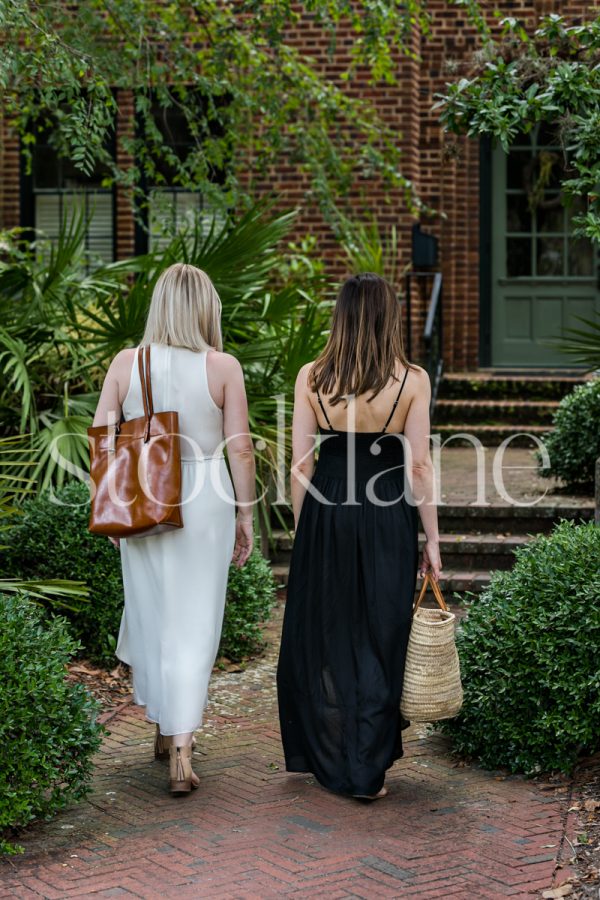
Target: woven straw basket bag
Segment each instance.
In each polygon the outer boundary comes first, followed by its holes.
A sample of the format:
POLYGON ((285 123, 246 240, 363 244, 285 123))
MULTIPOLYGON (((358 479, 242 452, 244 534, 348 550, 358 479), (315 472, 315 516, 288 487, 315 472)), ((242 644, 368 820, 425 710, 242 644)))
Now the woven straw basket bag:
POLYGON ((413 609, 413 616, 407 651, 400 710, 403 716, 412 722, 431 722, 456 716, 461 709, 463 697, 458 654, 455 643, 455 614, 449 611, 436 581, 427 574, 424 579, 420 593, 413 609), (424 608, 420 605, 429 584, 440 608, 424 608))

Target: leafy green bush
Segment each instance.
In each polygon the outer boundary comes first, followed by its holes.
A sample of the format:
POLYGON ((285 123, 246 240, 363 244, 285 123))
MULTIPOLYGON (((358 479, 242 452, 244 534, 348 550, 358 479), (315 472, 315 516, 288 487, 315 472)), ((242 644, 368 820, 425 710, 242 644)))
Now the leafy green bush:
MULTIPOLYGON (((49 494, 44 494, 23 503, 24 515, 14 518, 14 524, 3 540, 7 547, 0 551, 0 571, 24 578, 66 578, 85 581, 90 589, 90 602, 83 604, 75 611, 64 610, 73 632, 90 658, 105 665, 114 666, 114 652, 123 606, 123 591, 119 553, 106 538, 93 535, 88 531, 89 495, 87 486, 80 482, 72 482, 54 492, 59 504, 52 501, 49 494)), ((241 571, 231 565, 220 654, 236 661, 255 652, 261 647, 261 623, 268 618, 273 602, 275 587, 269 564, 256 550, 241 571)))
POLYGON ((256 548, 242 569, 230 566, 228 589, 223 629, 219 654, 233 661, 238 661, 257 652, 262 646, 262 633, 261 624, 270 617, 275 598, 276 587, 270 564, 256 548))
POLYGON ((600 528, 591 523, 579 525, 563 520, 550 535, 541 535, 517 552, 513 570, 495 572, 488 588, 469 604, 468 615, 456 633, 464 688, 464 704, 458 718, 439 723, 439 728, 453 737, 456 751, 477 758, 488 768, 507 767, 510 771, 530 773, 557 769, 570 772, 580 752, 592 753, 600 749, 600 670, 598 663, 600 636, 600 528))
POLYGON ((540 473, 544 476, 554 476, 565 482, 567 486, 588 486, 593 484, 595 463, 600 454, 600 378, 577 387, 562 400, 553 419, 554 430, 543 439, 549 453, 550 466, 546 468, 542 466, 539 453, 540 473))
POLYGON ((12 841, 12 830, 26 825, 36 818, 49 817, 72 801, 85 796, 92 769, 91 755, 98 749, 102 728, 95 722, 98 706, 82 685, 66 681, 65 665, 78 647, 69 635, 64 621, 60 616, 45 622, 42 609, 30 601, 25 594, 0 595, 0 773, 0 852, 16 852, 19 848, 12 841))
POLYGON ((0 551, 0 570, 25 579, 61 578, 85 581, 90 589, 89 603, 80 603, 77 611, 65 610, 65 615, 69 620, 73 634, 82 644, 87 655, 96 662, 114 665, 114 652, 123 604, 123 592, 119 552, 105 537, 94 536, 88 531, 89 509, 89 489, 83 482, 73 481, 53 493, 59 502, 53 502, 50 494, 44 493, 23 503, 23 515, 16 518, 3 540, 6 547, 0 551))

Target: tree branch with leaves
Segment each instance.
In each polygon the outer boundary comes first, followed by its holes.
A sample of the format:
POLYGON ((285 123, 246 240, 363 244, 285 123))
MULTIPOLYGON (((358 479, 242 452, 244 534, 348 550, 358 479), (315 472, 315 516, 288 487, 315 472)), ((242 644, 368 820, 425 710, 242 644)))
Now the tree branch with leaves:
POLYGON ((192 0, 185 4, 166 4, 157 0, 94 0, 75 5, 56 0, 0 0, 0 85, 6 119, 22 138, 25 153, 31 163, 31 148, 38 138, 40 123, 54 123, 53 144, 83 172, 89 175, 100 162, 109 172, 105 182, 127 185, 144 202, 140 176, 161 182, 160 163, 166 160, 178 185, 202 190, 212 203, 230 206, 251 196, 254 188, 284 156, 307 176, 310 192, 327 215, 358 177, 378 176, 388 186, 402 189, 411 203, 412 186, 401 174, 397 134, 383 122, 371 104, 343 90, 362 68, 372 83, 394 84, 402 56, 413 55, 411 36, 414 28, 428 28, 422 0, 359 0, 306 0, 302 6, 283 0, 246 0, 232 5, 215 0, 192 0), (340 28, 350 29, 354 39, 347 65, 335 82, 325 75, 321 62, 311 59, 291 36, 293 29, 312 20, 329 38, 327 61, 334 59, 340 28), (118 116, 118 89, 134 89, 137 134, 121 136, 123 149, 135 160, 134 165, 120 169, 107 146, 118 116), (194 142, 184 160, 173 153, 153 120, 153 105, 182 110, 194 142))
POLYGON ((587 211, 574 219, 576 232, 599 242, 600 235, 600 16, 579 25, 570 25, 561 15, 553 14, 542 18, 537 29, 530 35, 522 22, 512 16, 500 21, 501 32, 496 40, 488 35, 479 51, 465 65, 469 71, 455 81, 447 84, 444 93, 438 95, 436 106, 447 132, 475 136, 489 136, 498 140, 506 152, 519 132, 529 132, 540 122, 555 124, 571 176, 562 185, 567 197, 581 196, 587 200, 587 211))

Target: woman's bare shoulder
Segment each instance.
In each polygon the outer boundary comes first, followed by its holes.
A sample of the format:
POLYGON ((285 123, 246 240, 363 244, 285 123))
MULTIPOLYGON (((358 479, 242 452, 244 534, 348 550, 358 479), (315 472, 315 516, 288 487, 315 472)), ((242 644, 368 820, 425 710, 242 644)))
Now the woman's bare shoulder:
POLYGON ((410 362, 408 364, 407 387, 409 379, 410 380, 417 384, 429 384, 429 375, 426 369, 414 363, 410 362))
POLYGON ((238 359, 232 354, 225 352, 216 350, 211 348, 208 352, 207 361, 209 366, 217 373, 224 377, 242 372, 242 368, 238 359))
POLYGON ((299 370, 296 379, 296 387, 301 388, 305 388, 310 391, 309 378, 310 372, 314 365, 315 361, 311 361, 304 364, 299 370))
POLYGON ((116 375, 125 374, 129 376, 131 367, 137 352, 137 347, 131 347, 129 348, 125 348, 119 351, 112 360, 110 366, 110 371, 116 375))
POLYGON ((407 371, 405 391, 411 401, 420 397, 429 399, 431 394, 430 376, 426 369, 416 364, 410 363, 407 371))

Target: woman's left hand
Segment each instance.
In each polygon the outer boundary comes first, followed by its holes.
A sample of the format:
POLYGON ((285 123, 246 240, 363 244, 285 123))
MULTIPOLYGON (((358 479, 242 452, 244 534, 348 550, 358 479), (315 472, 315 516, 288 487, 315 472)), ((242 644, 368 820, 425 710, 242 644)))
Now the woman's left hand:
POLYGON ((108 538, 111 543, 118 549, 120 549, 120 538, 116 537, 117 538, 108 536, 108 538))
POLYGON ((234 550, 232 560, 235 565, 240 568, 246 563, 252 551, 254 538, 253 527, 253 519, 252 515, 248 516, 238 514, 236 521, 236 533, 234 550))
POLYGON ((429 572, 435 581, 439 581, 442 567, 439 546, 439 539, 427 540, 423 550, 422 561, 419 570, 419 574, 423 577, 429 572))

